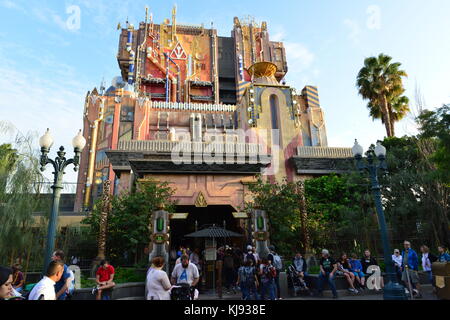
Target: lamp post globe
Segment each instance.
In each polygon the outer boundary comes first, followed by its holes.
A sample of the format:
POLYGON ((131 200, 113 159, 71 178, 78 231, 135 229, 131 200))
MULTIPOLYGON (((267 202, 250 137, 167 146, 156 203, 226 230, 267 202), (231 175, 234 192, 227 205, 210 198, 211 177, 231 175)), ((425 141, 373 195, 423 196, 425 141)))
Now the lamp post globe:
POLYGON ((352 148, 352 152, 354 157, 358 157, 363 155, 363 147, 358 143, 357 139, 355 139, 354 146, 352 148))
POLYGON ((81 133, 81 129, 80 129, 77 135, 73 138, 72 143, 74 149, 78 149, 81 152, 84 148, 86 144, 86 140, 81 133))
POLYGON ((40 147, 44 149, 49 150, 52 146, 54 142, 53 137, 51 136, 49 128, 48 127, 45 133, 41 138, 40 136, 39 143, 40 147))
POLYGON ((381 158, 385 158, 386 156, 386 148, 382 145, 380 141, 377 141, 377 144, 374 150, 375 154, 379 159, 381 158))

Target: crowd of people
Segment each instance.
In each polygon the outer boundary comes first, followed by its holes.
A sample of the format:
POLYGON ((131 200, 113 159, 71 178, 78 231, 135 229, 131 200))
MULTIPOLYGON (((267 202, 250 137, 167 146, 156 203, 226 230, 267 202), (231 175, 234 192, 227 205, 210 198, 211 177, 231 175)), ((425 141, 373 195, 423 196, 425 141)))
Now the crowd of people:
MULTIPOLYGON (((362 258, 358 259, 356 254, 352 254, 350 259, 346 253, 342 253, 339 259, 333 259, 330 255, 328 250, 324 249, 320 261, 320 269, 317 296, 322 296, 324 284, 327 281, 335 299, 338 297, 335 282, 335 276, 344 276, 349 286, 348 291, 355 293, 362 292, 367 286, 366 279, 373 274, 374 267, 378 266, 377 260, 371 256, 370 250, 365 250, 362 258)), ((393 266, 399 282, 403 284, 405 288, 405 293, 417 298, 423 297, 420 290, 419 267, 419 255, 412 249, 410 241, 403 241, 404 248, 401 253, 399 249, 395 249, 392 258, 393 266)), ((432 267, 432 262, 450 262, 450 256, 443 245, 438 247, 439 257, 434 256, 426 245, 422 245, 420 248, 422 254, 421 261, 422 269, 427 273, 430 283, 433 284, 432 267)), ((384 286, 383 276, 379 276, 379 281, 380 287, 375 286, 375 290, 381 290, 384 286)))
MULTIPOLYGON (((217 249, 217 260, 222 262, 223 279, 228 293, 242 292, 242 300, 274 300, 281 299, 279 279, 280 273, 284 270, 281 257, 276 253, 274 245, 269 247, 270 252, 267 257, 260 258, 255 247, 248 245, 244 253, 240 249, 226 246, 217 249)), ((193 300, 198 299, 199 293, 198 289, 204 266, 203 255, 198 248, 192 251, 187 248, 180 248, 176 254, 176 261, 169 277, 164 268, 166 262, 164 257, 154 257, 146 276, 146 300, 172 300, 174 292, 181 294, 183 288, 187 288, 188 298, 193 300)), ((74 276, 64 261, 64 254, 60 249, 53 253, 52 259, 42 279, 23 298, 25 280, 20 265, 16 264, 11 268, 0 267, 0 300, 15 298, 33 300, 69 300, 74 288, 74 276)), ((370 250, 365 250, 360 260, 355 253, 350 256, 343 252, 338 259, 333 259, 328 250, 323 249, 319 264, 320 269, 316 296, 321 296, 326 282, 328 283, 334 298, 338 297, 335 282, 335 276, 343 276, 348 284, 348 290, 353 293, 362 292, 367 286, 367 280, 378 266, 378 262, 371 254, 370 250)), ((418 272, 420 262, 431 283, 433 278, 431 266, 433 262, 450 262, 450 255, 444 246, 438 246, 439 256, 434 256, 426 245, 420 246, 421 262, 418 253, 412 249, 410 241, 404 241, 402 251, 395 249, 391 259, 399 282, 405 286, 406 293, 421 298, 420 284, 418 272)), ((106 260, 102 260, 96 272, 96 286, 92 291, 97 300, 110 298, 110 291, 114 286, 114 267, 106 260)), ((305 290, 309 291, 306 281, 308 266, 307 261, 300 252, 296 252, 288 269, 289 273, 305 290)), ((381 290, 384 286, 382 275, 379 279, 379 289, 376 285, 375 290, 381 290)))

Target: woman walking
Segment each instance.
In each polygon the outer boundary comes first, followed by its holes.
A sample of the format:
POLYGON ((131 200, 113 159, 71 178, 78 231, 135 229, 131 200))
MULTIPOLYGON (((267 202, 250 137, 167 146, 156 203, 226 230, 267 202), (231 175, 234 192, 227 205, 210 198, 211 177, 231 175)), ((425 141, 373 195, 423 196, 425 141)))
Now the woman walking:
POLYGON ((155 257, 152 261, 152 265, 147 273, 146 284, 146 288, 147 292, 146 299, 149 300, 171 300, 170 291, 172 287, 169 278, 165 271, 162 270, 164 266, 165 262, 164 257, 155 257))

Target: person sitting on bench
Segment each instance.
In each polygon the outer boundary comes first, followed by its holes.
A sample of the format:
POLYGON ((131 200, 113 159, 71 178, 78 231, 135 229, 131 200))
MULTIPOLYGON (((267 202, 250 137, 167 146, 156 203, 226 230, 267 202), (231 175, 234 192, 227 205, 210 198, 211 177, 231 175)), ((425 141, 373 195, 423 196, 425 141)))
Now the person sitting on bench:
POLYGON ((109 264, 110 263, 106 260, 102 260, 100 263, 100 267, 98 269, 96 273, 96 279, 97 285, 96 296, 96 300, 101 300, 102 298, 102 292, 106 290, 111 289, 115 286, 115 283, 113 282, 114 276, 115 271, 113 266, 109 264))

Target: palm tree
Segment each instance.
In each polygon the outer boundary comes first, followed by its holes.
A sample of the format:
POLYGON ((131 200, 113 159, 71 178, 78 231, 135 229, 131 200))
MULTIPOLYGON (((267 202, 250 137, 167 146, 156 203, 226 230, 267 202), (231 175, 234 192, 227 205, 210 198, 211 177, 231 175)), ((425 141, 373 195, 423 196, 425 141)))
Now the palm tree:
POLYGON ((406 72, 399 69, 401 63, 391 63, 392 58, 384 54, 381 54, 377 57, 370 57, 365 59, 364 66, 358 73, 356 85, 361 96, 365 99, 369 100, 368 105, 372 118, 381 118, 382 122, 385 126, 388 137, 394 136, 394 123, 402 118, 409 110, 408 103, 408 99, 402 95, 404 91, 402 77, 407 77, 406 72))
MULTIPOLYGON (((405 96, 397 96, 390 99, 388 105, 389 113, 391 124, 391 132, 394 137, 395 134, 394 123, 399 121, 403 119, 410 110, 409 107, 409 98, 405 96)), ((380 109, 377 105, 373 105, 369 101, 368 106, 372 119, 381 119, 383 124, 385 123, 380 109)))

